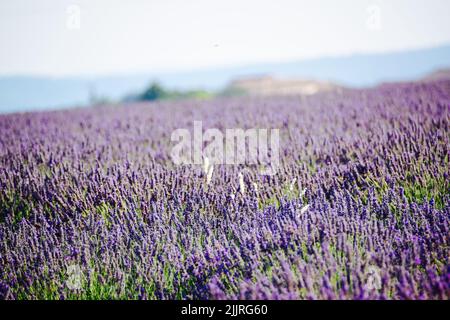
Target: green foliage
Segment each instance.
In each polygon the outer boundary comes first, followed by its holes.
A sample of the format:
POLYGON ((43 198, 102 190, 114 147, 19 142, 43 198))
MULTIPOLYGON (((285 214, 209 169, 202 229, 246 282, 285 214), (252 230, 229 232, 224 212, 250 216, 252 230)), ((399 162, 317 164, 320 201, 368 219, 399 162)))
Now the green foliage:
POLYGON ((144 101, 167 100, 195 99, 208 99, 213 97, 214 95, 208 91, 202 90, 195 90, 185 91, 171 90, 165 89, 162 85, 157 82, 153 82, 144 92, 137 96, 137 100, 144 101))

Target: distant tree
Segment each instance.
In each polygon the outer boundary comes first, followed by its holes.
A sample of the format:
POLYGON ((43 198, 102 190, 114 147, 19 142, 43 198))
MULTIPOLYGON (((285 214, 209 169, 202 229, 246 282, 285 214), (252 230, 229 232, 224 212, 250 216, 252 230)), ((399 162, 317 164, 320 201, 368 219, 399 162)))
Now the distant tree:
POLYGON ((150 87, 145 90, 140 96, 140 100, 145 100, 150 101, 162 99, 167 98, 168 94, 168 93, 159 83, 155 82, 153 82, 150 86, 150 87))
POLYGON ((137 95, 132 95, 125 97, 124 101, 131 101, 135 100, 142 101, 168 100, 194 99, 207 99, 213 97, 214 95, 208 91, 202 90, 181 91, 165 89, 164 87, 157 82, 152 82, 148 88, 143 92, 137 95))

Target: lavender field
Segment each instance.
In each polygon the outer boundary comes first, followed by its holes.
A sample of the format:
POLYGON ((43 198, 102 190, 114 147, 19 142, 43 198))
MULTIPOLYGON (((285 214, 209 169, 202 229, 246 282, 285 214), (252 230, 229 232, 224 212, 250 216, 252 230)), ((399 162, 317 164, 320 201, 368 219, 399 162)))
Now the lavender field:
POLYGON ((449 142, 450 80, 425 83, 391 84, 371 89, 326 93, 305 97, 240 97, 211 100, 159 102, 0 116, 0 299, 450 299, 449 228, 450 221, 449 182, 449 142), (202 166, 175 166, 170 158, 171 134, 176 128, 191 128, 195 120, 202 120, 204 128, 280 128, 280 168, 275 176, 263 176, 243 166, 217 165, 208 184, 202 166))

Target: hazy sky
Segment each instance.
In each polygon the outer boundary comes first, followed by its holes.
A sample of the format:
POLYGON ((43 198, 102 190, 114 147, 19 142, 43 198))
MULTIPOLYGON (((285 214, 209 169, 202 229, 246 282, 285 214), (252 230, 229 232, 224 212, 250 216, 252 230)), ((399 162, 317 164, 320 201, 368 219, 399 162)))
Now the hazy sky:
POLYGON ((73 75, 93 75, 119 73, 184 70, 208 67, 263 62, 271 62, 366 52, 388 51, 427 47, 450 43, 450 0, 314 0, 307 1, 291 0, 164 0, 88 0, 84 1, 48 0, 0 0, 0 74, 73 75))

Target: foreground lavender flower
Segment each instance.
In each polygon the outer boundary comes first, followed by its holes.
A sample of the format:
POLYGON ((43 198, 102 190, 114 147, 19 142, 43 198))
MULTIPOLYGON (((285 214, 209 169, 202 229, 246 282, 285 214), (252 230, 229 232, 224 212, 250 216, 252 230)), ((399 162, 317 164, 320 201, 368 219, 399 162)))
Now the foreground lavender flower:
POLYGON ((0 299, 424 299, 448 299, 450 284, 449 244, 449 129, 450 81, 443 82, 387 85, 372 89, 323 94, 309 97, 237 98, 199 102, 195 101, 158 103, 52 112, 6 115, 0 117, 0 299), (264 177, 239 167, 214 166, 214 178, 206 178, 202 167, 174 167, 170 159, 170 134, 175 128, 191 128, 194 120, 203 120, 204 127, 231 128, 281 128, 281 167, 276 176, 264 177))

